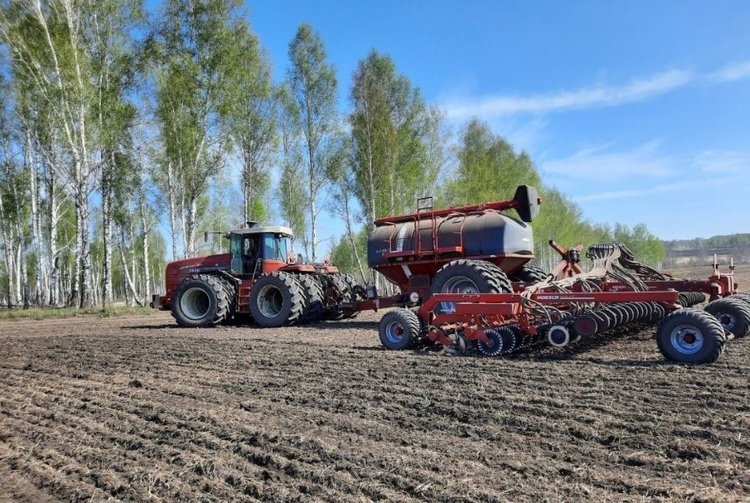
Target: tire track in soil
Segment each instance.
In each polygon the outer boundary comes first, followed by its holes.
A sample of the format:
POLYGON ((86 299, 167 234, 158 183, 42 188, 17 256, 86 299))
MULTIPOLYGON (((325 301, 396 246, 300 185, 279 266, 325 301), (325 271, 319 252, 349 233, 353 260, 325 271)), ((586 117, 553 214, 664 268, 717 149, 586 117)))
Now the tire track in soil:
POLYGON ((376 314, 351 322, 269 330, 237 327, 197 330, 170 328, 171 319, 163 315, 84 320, 65 323, 0 322, 0 474, 9 474, 3 497, 28 489, 66 500, 93 499, 308 500, 372 500, 481 501, 504 500, 624 500, 661 499, 740 501, 750 495, 750 400, 747 379, 750 340, 734 342, 716 365, 694 368, 662 364, 653 340, 645 340, 647 332, 610 336, 606 341, 560 355, 546 352, 508 359, 448 358, 436 352, 390 352, 377 350, 376 314))

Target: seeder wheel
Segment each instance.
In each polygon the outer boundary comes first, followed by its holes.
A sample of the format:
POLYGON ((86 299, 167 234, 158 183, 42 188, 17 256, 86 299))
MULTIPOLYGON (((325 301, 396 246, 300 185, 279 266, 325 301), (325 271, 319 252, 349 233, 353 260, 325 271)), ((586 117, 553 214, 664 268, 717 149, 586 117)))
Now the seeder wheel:
POLYGON ((420 321, 416 314, 412 310, 400 308, 388 312, 382 317, 379 326, 379 335, 381 343, 386 349, 393 350, 401 350, 411 348, 417 341, 420 335, 420 321))
POLYGON ((696 364, 711 363, 717 360, 721 353, 726 339, 722 326, 714 317, 703 311, 691 309, 680 309, 670 314, 662 320, 656 334, 657 344, 662 355, 670 361, 696 364))
POLYGON ((738 300, 733 300, 731 297, 715 300, 707 305, 704 310, 714 316, 721 324, 723 328, 735 335, 735 337, 741 338, 747 336, 750 331, 750 308, 746 305, 738 300))

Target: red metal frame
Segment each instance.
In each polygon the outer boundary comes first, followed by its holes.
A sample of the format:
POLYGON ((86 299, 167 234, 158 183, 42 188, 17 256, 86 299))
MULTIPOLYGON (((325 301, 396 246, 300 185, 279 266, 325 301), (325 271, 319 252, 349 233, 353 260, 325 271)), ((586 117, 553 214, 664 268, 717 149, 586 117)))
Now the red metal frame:
POLYGON ((493 326, 514 324, 519 326, 524 333, 536 336, 539 327, 537 321, 524 306, 525 302, 531 301, 535 304, 562 307, 571 303, 596 303, 659 302, 671 309, 676 309, 679 292, 675 290, 637 292, 633 291, 571 292, 537 292, 527 297, 516 293, 498 294, 434 294, 419 309, 417 313, 424 326, 431 327, 427 335, 431 340, 446 345, 452 345, 454 341, 446 335, 446 331, 461 329, 466 339, 488 342, 483 330, 493 326), (453 312, 435 314, 435 308, 442 303, 452 303, 454 308, 453 312))

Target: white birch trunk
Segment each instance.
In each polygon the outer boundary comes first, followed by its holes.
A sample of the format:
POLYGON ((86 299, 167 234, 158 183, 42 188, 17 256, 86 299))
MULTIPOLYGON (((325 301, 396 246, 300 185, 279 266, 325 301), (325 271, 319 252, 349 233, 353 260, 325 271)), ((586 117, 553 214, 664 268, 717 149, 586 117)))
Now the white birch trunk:
POLYGON ((118 247, 122 264, 122 268, 127 283, 127 287, 136 303, 140 306, 145 305, 139 296, 132 277, 128 267, 128 260, 127 262, 124 249, 125 245, 125 240, 124 229, 121 227, 121 241, 118 247))
POLYGON ((58 229, 59 216, 57 194, 55 184, 54 172, 51 169, 47 181, 47 193, 49 209, 49 234, 48 238, 49 260, 50 279, 49 292, 49 304, 54 307, 59 306, 60 294, 60 280, 59 259, 58 236, 57 227, 58 229))
POLYGON ((151 283, 149 257, 149 237, 150 227, 147 220, 143 190, 142 185, 140 189, 139 208, 142 231, 142 246, 143 260, 144 282, 144 298, 147 302, 151 297, 151 283))

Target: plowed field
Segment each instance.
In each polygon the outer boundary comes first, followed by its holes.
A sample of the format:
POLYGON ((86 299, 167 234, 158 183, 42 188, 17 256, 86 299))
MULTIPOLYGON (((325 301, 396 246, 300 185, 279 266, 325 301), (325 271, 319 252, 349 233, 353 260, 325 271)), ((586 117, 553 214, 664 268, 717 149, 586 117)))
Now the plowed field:
POLYGON ((648 332, 611 335, 574 351, 537 353, 505 359, 443 356, 440 351, 392 352, 380 350, 376 335, 378 314, 364 314, 354 320, 275 330, 232 327, 198 330, 176 328, 166 313, 151 316, 3 322, 0 331, 0 499, 27 501, 128 499, 133 500, 391 500, 459 501, 524 500, 608 501, 666 499, 686 501, 739 500, 750 498, 750 340, 734 341, 715 365, 692 367, 665 364, 648 332))

